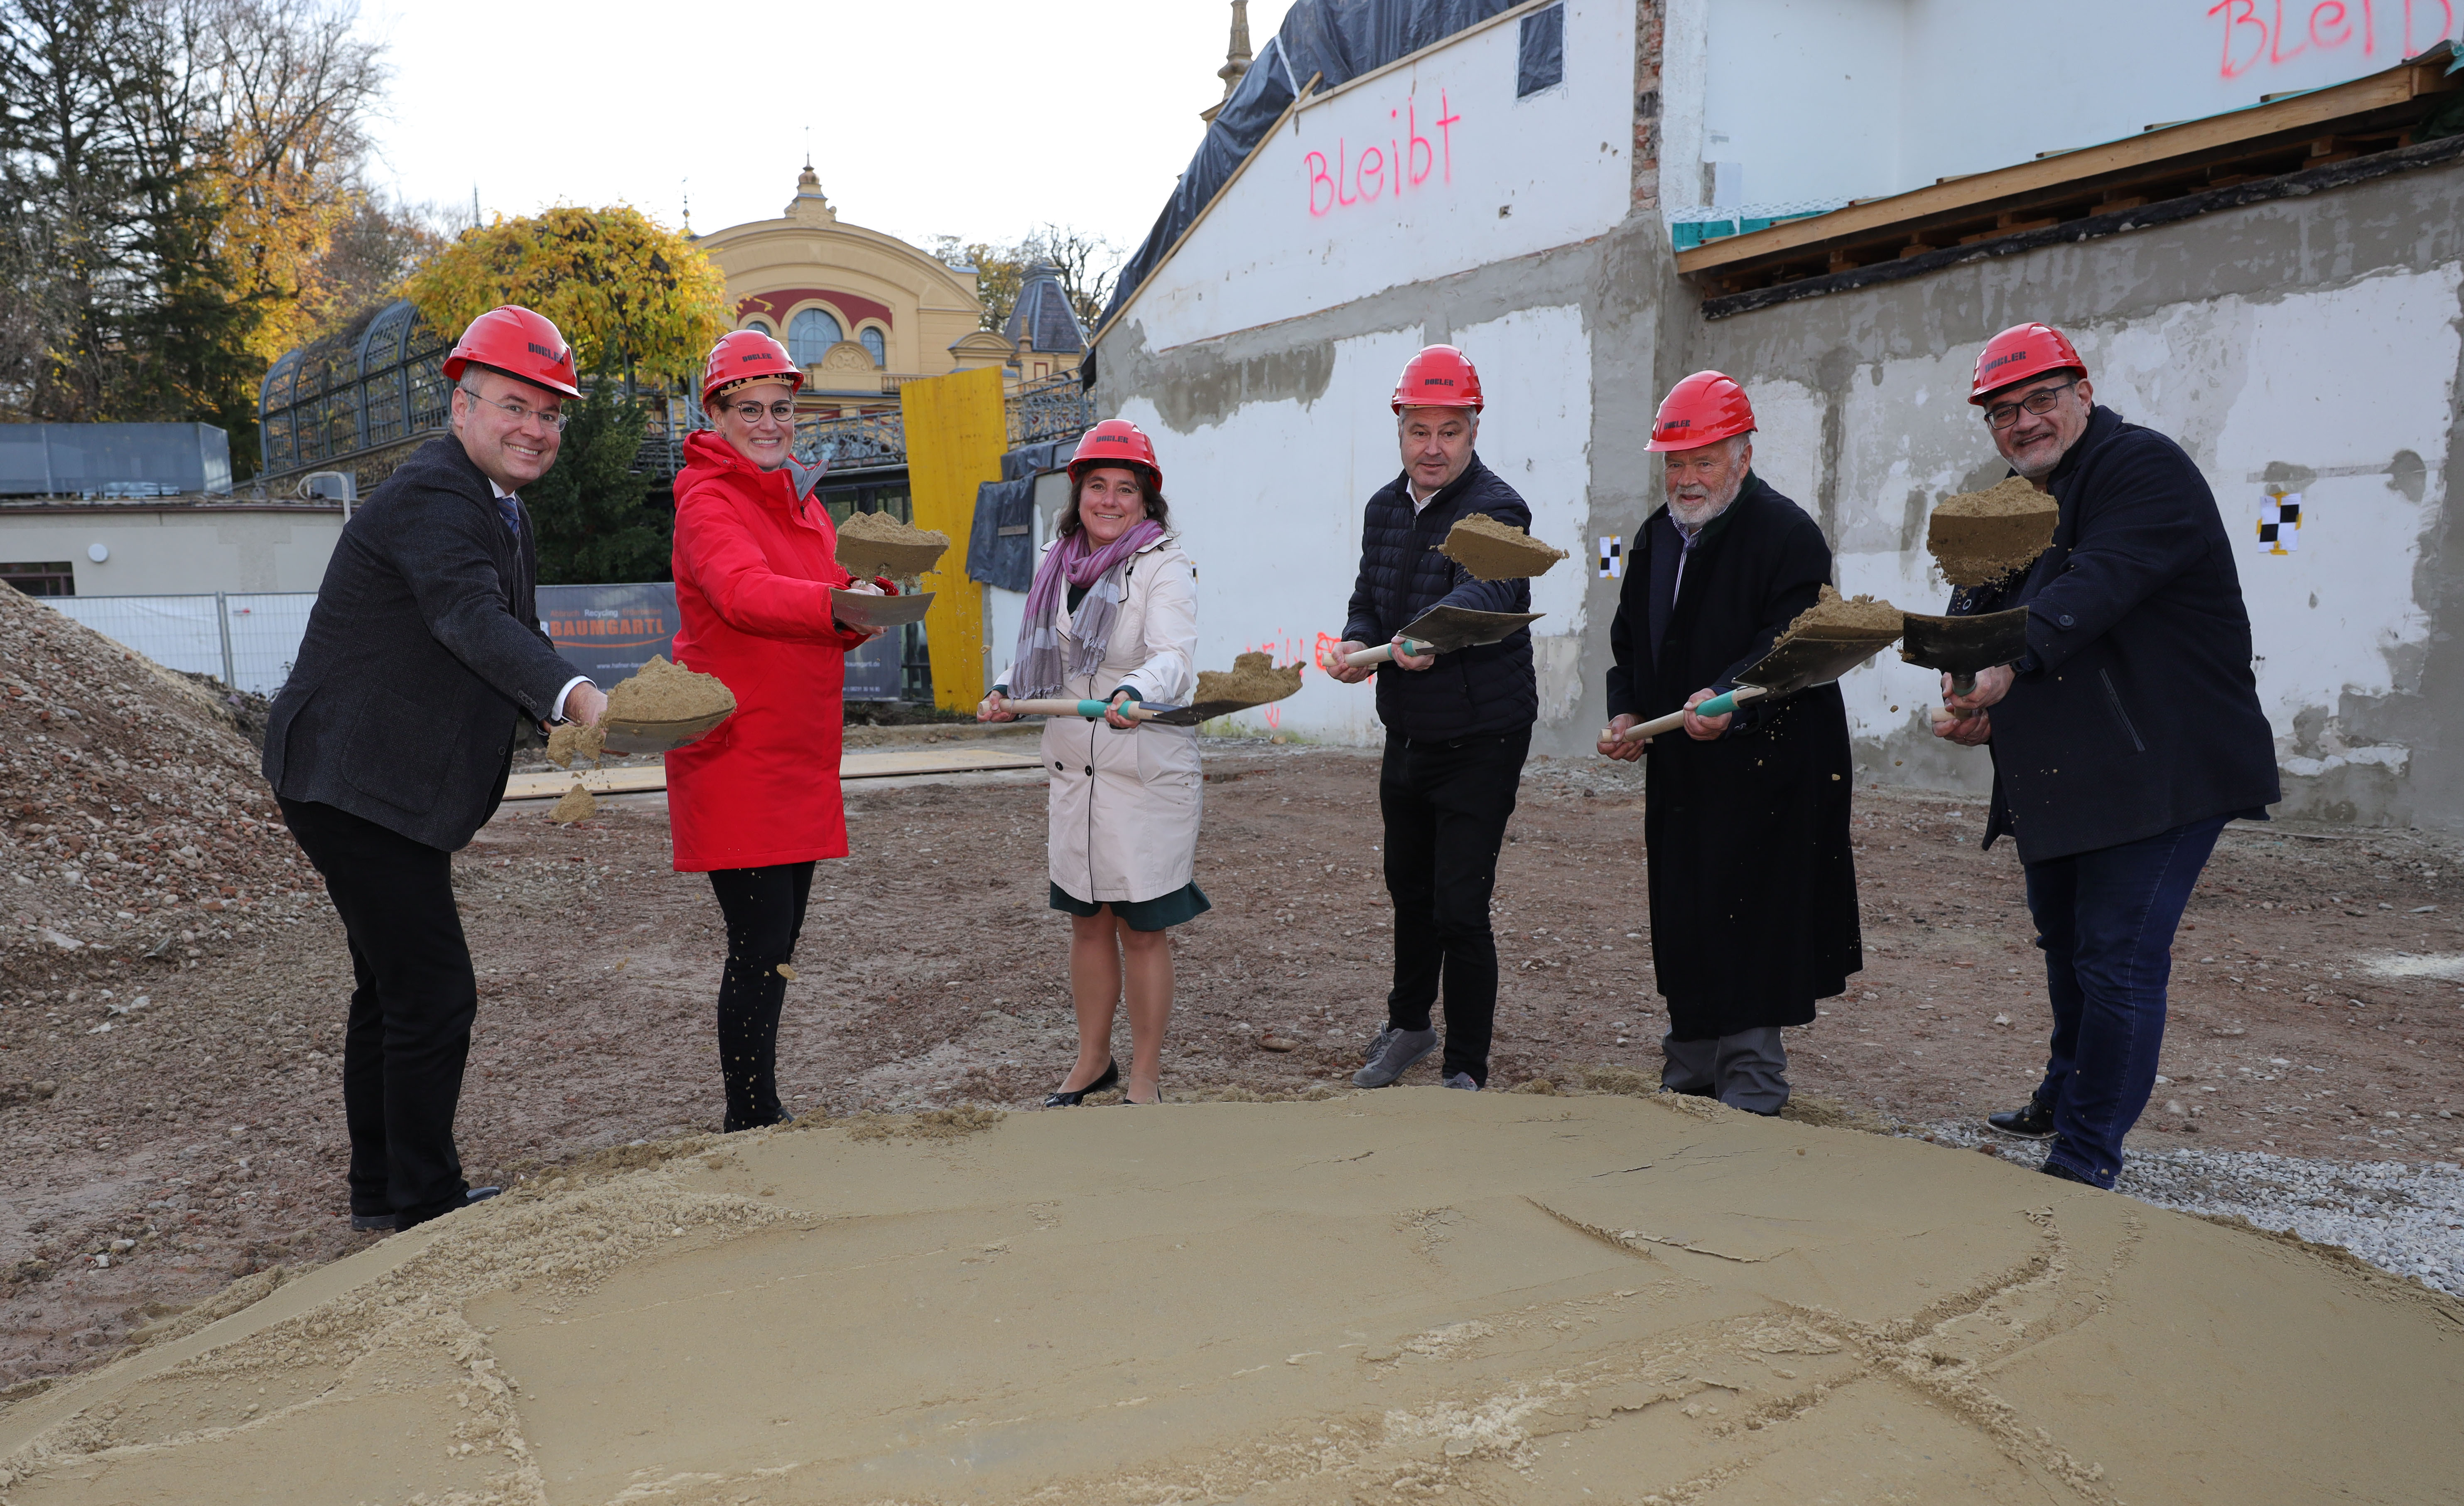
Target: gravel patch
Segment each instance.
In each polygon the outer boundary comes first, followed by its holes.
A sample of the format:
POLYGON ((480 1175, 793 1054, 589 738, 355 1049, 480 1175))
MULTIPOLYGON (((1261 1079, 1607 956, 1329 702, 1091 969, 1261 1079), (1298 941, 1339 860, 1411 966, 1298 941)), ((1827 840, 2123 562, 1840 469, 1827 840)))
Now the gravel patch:
MULTIPOLYGON (((2146 1151, 2132 1148, 2116 1190, 2152 1205, 2201 1215, 2238 1217, 2256 1227, 2340 1248, 2391 1274, 2412 1279, 2451 1296, 2464 1296, 2464 1167, 2451 1162, 2330 1161, 2260 1152, 2185 1148, 2146 1151)), ((2042 1159, 2041 1145, 2007 1140, 1958 1120, 1903 1125, 1896 1133, 1947 1145, 1987 1149, 2008 1160, 2033 1164, 2042 1159)))

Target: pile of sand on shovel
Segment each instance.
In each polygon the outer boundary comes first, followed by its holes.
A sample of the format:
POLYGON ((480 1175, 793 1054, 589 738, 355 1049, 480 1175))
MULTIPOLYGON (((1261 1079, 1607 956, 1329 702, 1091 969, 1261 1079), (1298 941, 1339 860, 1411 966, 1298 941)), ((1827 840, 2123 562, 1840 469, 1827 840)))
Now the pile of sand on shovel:
POLYGON ((693 672, 667 660, 663 655, 654 655, 635 675, 619 683, 608 695, 605 722, 653 726, 693 721, 733 714, 737 701, 726 685, 715 676, 693 672))
POLYGON ((1896 639, 1904 630, 1903 611, 1885 600, 1862 594, 1843 599, 1832 586, 1821 586, 1816 604, 1794 618, 1774 642, 1774 648, 1799 637, 1896 639))
POLYGON ((1525 531, 1485 515, 1474 513, 1454 522, 1439 552, 1465 567, 1478 581, 1488 582, 1537 577, 1569 555, 1533 538, 1525 531))
POLYGON ((952 542, 941 530, 918 530, 883 513, 854 513, 838 528, 837 561, 859 580, 884 575, 907 582, 935 567, 952 542))
POLYGON ((1954 496, 1937 506, 1928 524, 1927 547, 1949 583, 1972 587, 1991 584, 2028 566, 2050 545, 2058 516, 2058 502, 2018 476, 2010 477, 1987 491, 1954 496))
POLYGON ((1237 701, 1254 705, 1274 702, 1297 693, 1303 676, 1299 664, 1277 669, 1265 653, 1252 652, 1236 655, 1232 671, 1200 671, 1194 702, 1237 701))

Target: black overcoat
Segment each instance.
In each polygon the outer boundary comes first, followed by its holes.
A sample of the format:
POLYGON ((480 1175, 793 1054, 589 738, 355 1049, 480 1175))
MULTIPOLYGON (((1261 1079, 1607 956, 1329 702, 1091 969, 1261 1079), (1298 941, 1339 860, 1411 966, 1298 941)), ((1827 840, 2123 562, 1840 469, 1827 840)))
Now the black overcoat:
MULTIPOLYGON (((1852 773, 1843 701, 1836 684, 1741 708, 1725 739, 1702 743, 1678 731, 1653 739, 1646 754, 1645 836, 1652 945, 1659 990, 1667 999, 1675 1038, 1699 1041, 1759 1028, 1810 1024, 1818 999, 1839 995, 1863 961, 1848 821, 1852 773)), ((1728 690, 1831 579, 1831 555, 1818 527, 1796 504, 1750 475, 1737 498, 1707 529, 1685 566, 1655 659, 1648 618, 1656 558, 1683 545, 1664 507, 1648 520, 1628 564, 1613 631, 1608 712, 1651 718, 1680 709, 1697 689, 1728 690)))
POLYGON ((537 553, 526 510, 517 534, 507 527, 487 478, 451 434, 424 444, 356 509, 329 560, 295 666, 272 706, 263 757, 263 775, 284 799, 330 805, 428 846, 451 852, 465 846, 501 800, 517 733, 525 720, 545 720, 573 674, 537 620, 537 553))
POLYGON ((2206 479, 2180 445, 2099 405, 2084 432, 2047 479, 2060 512, 2052 544, 2023 576, 2003 586, 1957 593, 1952 612, 2028 608, 2027 653, 2009 695, 1990 711, 1995 784, 1984 844, 2012 832, 2024 862, 2036 863, 2143 839, 2191 822, 2225 814, 2261 818, 2280 797, 2273 733, 2255 691, 2252 632, 2229 537, 2206 479))

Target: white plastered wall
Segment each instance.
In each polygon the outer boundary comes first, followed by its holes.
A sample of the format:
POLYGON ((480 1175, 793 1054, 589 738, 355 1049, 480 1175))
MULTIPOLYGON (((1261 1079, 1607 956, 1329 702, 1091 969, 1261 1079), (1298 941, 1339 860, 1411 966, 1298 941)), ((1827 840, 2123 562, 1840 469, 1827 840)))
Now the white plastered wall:
MULTIPOLYGON (((2346 694, 2371 698, 2415 688, 2398 679, 2431 630, 2415 597, 2414 573, 2441 506, 2460 338, 2454 321, 2464 268, 2451 264, 2259 301, 2234 297, 2167 307, 2143 318, 2066 327, 2092 370, 2098 401, 2181 442, 2206 476, 2221 509, 2253 624, 2259 694, 2287 773, 2308 777, 2348 764, 2374 764, 2403 773, 2407 749, 2348 740, 2337 715, 2346 694), (2272 467, 2277 487, 2302 494, 2298 549, 2272 554, 2256 537, 2272 467)), ((1877 383, 1864 367, 1847 384, 1838 471, 1837 571, 1841 590, 1884 596, 1913 610, 1938 610, 1948 590, 1923 547, 1923 515, 1944 497, 2002 475, 1985 431, 1965 400, 1975 346, 1885 363, 1877 383)), ((1854 735, 1873 739, 1922 725, 1922 709, 1939 697, 1934 675, 1887 656, 1843 680, 1854 735)), ((1789 382, 1755 387, 1757 410, 1795 413, 1812 394, 1789 382)), ((1758 464, 1778 485, 1776 446, 1771 422, 1758 441, 1758 464)))
POLYGON ((1346 303, 1384 291, 1604 234, 1624 217, 1630 200, 1634 0, 1565 0, 1565 80, 1554 87, 1517 99, 1518 18, 1485 26, 1391 70, 1366 77, 1305 106, 1259 147, 1243 172, 1136 294, 1123 318, 1142 324, 1148 348, 1160 351, 1346 303), (1397 156, 1405 161, 1401 181, 1386 167, 1397 156))

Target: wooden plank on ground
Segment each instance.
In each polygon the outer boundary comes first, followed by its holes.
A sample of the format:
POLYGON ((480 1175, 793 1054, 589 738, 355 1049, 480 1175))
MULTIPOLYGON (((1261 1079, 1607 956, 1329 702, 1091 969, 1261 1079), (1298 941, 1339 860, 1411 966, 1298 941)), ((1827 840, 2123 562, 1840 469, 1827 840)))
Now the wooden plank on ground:
MULTIPOLYGON (((842 781, 945 773, 986 772, 1040 768, 1042 761, 1035 756, 974 743, 940 747, 843 753, 839 775, 842 781)), ((578 780, 595 795, 658 792, 668 787, 663 766, 654 764, 561 772, 518 774, 509 777, 506 800, 560 799, 578 780)))

